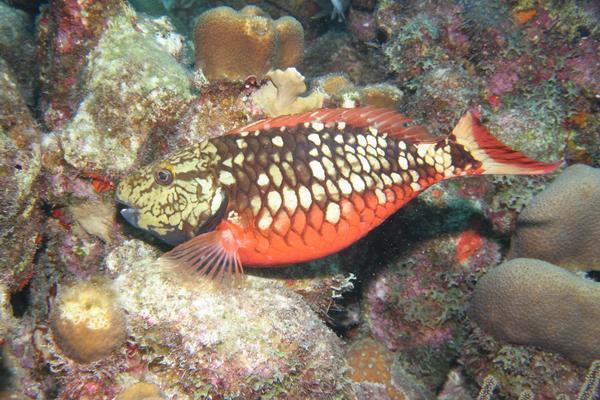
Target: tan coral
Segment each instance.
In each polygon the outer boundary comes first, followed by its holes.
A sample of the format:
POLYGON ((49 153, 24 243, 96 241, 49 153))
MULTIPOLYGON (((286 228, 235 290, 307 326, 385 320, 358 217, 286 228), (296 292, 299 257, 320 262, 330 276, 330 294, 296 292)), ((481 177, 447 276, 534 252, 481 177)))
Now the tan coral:
POLYGON ((363 104, 378 107, 394 109, 398 107, 403 97, 403 92, 395 86, 383 83, 385 84, 375 84, 366 86, 361 89, 361 95, 363 104))
POLYGON ((600 198, 600 169, 582 165, 573 165, 565 170, 558 178, 541 193, 535 197, 519 216, 516 232, 511 241, 510 258, 524 257, 541 259, 571 270, 581 270, 600 269, 600 198))
POLYGON ((304 48, 304 33, 302 25, 294 18, 288 16, 277 19, 274 23, 275 29, 277 33, 278 41, 278 50, 276 53, 276 67, 282 69, 292 67, 296 65, 301 60, 304 48))
POLYGON ((586 365, 600 357, 600 300, 600 283, 580 277, 559 267, 540 260, 521 258, 506 262, 488 272, 477 284, 471 302, 471 316, 480 327, 497 339, 515 344, 540 347, 544 350, 562 353, 577 363, 586 365))
POLYGON ((370 338, 367 338, 354 342, 347 352, 347 359, 348 363, 351 368, 350 378, 356 382, 365 382, 384 385, 388 396, 391 400, 403 400, 407 398, 398 390, 393 385, 391 371, 393 359, 393 355, 380 343, 370 338))
POLYGON ((116 400, 160 400, 163 398, 157 385, 150 383, 143 382, 139 382, 129 386, 124 390, 117 396, 116 400))
POLYGON ((220 80, 239 81, 253 75, 262 78, 269 70, 280 67, 284 68, 297 64, 302 56, 304 45, 304 34, 303 29, 299 22, 290 17, 284 17, 274 21, 259 8, 254 6, 247 6, 238 12, 229 7, 217 7, 207 11, 198 18, 195 29, 196 65, 202 69, 207 79, 211 81, 220 80))
POLYGON ((270 81, 262 87, 253 95, 252 99, 266 115, 273 117, 282 115, 298 113, 322 107, 325 95, 318 91, 314 91, 310 95, 303 97, 298 97, 306 91, 306 86, 304 82, 304 77, 294 68, 289 68, 285 70, 277 70, 268 74, 270 81))
POLYGON ((317 85, 327 94, 332 97, 339 96, 345 91, 349 90, 354 88, 354 85, 345 74, 337 73, 329 74, 322 77, 317 80, 317 85))
POLYGON ((70 287, 63 288, 54 307, 51 317, 51 326, 54 339, 64 354, 75 361, 85 363, 96 361, 108 355, 125 341, 126 333, 124 315, 115 302, 114 295, 107 285, 101 282, 80 282, 70 287))

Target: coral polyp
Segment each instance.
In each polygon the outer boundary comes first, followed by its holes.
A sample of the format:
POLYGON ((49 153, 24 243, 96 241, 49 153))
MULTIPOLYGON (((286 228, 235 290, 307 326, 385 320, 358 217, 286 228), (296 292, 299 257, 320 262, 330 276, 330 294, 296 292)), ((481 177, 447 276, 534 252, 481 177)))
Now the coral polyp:
POLYGON ((124 315, 116 303, 114 293, 103 283, 94 281, 78 283, 69 287, 62 287, 51 315, 51 326, 54 339, 63 353, 68 357, 78 362, 89 363, 101 359, 123 344, 126 338, 126 329, 124 315))

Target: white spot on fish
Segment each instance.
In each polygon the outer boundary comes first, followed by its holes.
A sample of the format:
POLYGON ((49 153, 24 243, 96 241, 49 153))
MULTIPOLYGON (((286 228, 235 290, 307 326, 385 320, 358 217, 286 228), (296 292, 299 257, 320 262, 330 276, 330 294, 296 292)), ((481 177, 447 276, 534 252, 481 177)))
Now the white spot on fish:
POLYGON ((325 218, 328 222, 332 224, 336 224, 339 222, 340 218, 340 208, 338 204, 332 202, 328 204, 326 209, 325 218))
POLYGON ((282 137, 280 136, 273 136, 271 140, 274 145, 278 147, 283 147, 284 143, 282 137))
POLYGON ((312 171, 314 177, 315 177, 319 180, 323 181, 325 178, 325 173, 323 167, 318 161, 314 160, 313 160, 311 161, 310 161, 309 165, 312 171))

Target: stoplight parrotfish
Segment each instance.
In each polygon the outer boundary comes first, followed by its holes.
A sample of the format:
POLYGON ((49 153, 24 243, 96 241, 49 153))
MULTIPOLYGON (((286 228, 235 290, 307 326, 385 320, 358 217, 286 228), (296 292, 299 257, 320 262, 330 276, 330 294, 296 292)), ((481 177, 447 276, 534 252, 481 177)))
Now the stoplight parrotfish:
POLYGON ((121 181, 116 192, 116 200, 128 207, 121 210, 122 216, 134 226, 147 231, 175 247, 160 258, 218 280, 243 273, 243 265, 270 267, 312 260, 337 252, 360 239, 428 187, 439 181, 457 176, 491 174, 546 174, 558 168, 563 162, 549 163, 538 162, 506 146, 490 134, 470 111, 463 116, 450 135, 441 138, 432 136, 421 126, 413 125, 409 118, 390 110, 367 107, 350 109, 326 109, 262 120, 195 145, 178 150, 167 157, 142 168, 121 181))

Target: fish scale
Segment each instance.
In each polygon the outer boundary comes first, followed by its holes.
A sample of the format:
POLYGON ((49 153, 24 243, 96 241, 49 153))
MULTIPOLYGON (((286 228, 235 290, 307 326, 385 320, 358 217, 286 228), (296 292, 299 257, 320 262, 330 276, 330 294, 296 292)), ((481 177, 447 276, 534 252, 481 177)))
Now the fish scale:
POLYGON ((249 229, 243 235, 243 240, 254 245, 243 251, 246 261, 256 265, 268 256, 268 262, 287 263, 301 261, 307 252, 316 257, 334 252, 348 246, 378 225, 415 196, 419 190, 442 179, 454 169, 458 174, 468 163, 475 164, 475 160, 459 149, 454 149, 454 159, 448 140, 437 144, 424 144, 420 147, 412 141, 395 139, 373 127, 357 128, 342 124, 322 125, 313 123, 287 128, 275 128, 245 132, 235 136, 223 136, 213 141, 222 159, 220 168, 238 179, 220 181, 226 189, 229 201, 228 213, 232 212, 238 220, 242 214, 249 229), (256 177, 256 182, 250 182, 249 177, 256 177), (254 208, 250 204, 261 205, 254 208))
POLYGON ((411 120, 390 110, 372 108, 321 109, 305 113, 262 120, 176 152, 164 159, 141 168, 119 183, 116 195, 118 201, 126 206, 121 213, 128 222, 176 246, 160 258, 177 265, 217 279, 242 272, 242 265, 270 267, 315 259, 343 249, 365 235, 426 188, 441 180, 463 175, 498 174, 543 174, 555 170, 561 163, 547 164, 533 160, 499 142, 483 127, 472 113, 467 113, 449 135, 440 138, 431 136, 423 127, 411 124, 411 120))

